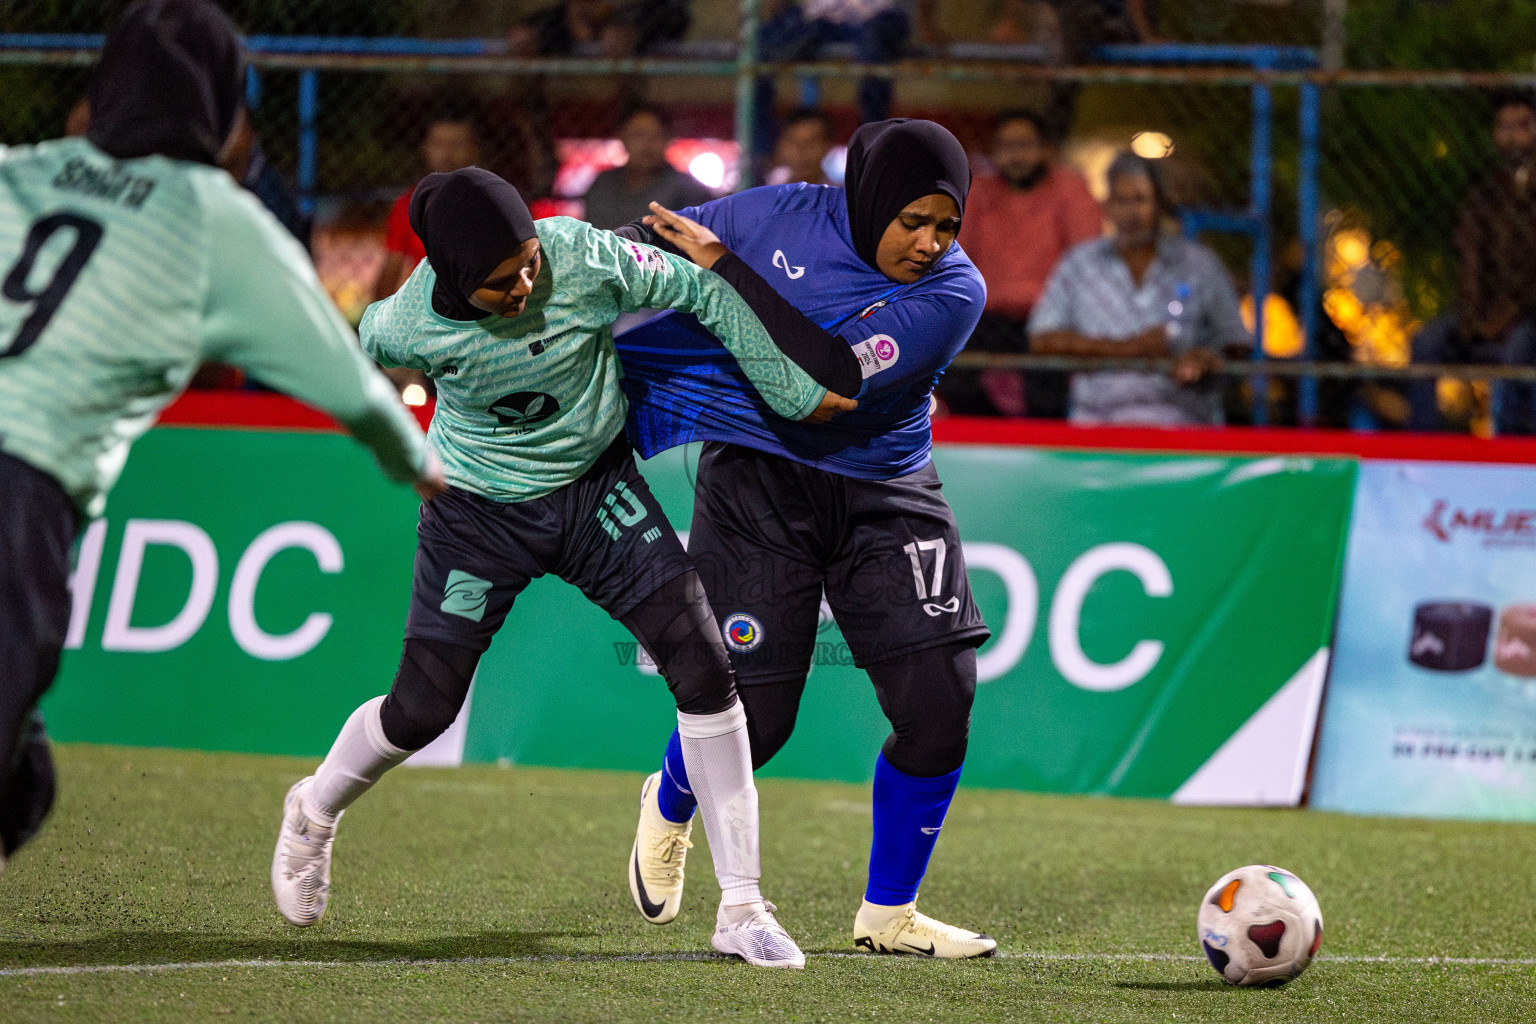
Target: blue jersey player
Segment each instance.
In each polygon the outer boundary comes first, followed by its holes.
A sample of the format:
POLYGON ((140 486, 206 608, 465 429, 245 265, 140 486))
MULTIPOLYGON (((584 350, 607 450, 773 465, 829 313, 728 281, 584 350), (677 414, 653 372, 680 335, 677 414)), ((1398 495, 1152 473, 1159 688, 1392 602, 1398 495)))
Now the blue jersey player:
MULTIPOLYGON (((691 439, 703 441, 689 548, 732 653, 756 767, 768 762, 790 737, 809 671, 823 591, 858 666, 866 670, 893 729, 876 760, 873 790, 874 833, 866 895, 854 921, 855 946, 874 952, 957 958, 991 955, 997 947, 991 937, 941 923, 915 911, 917 891, 961 774, 976 679, 976 649, 989 635, 971 597, 957 528, 931 460, 930 397, 934 384, 973 330, 986 297, 981 275, 955 242, 971 177, 963 149, 950 133, 933 122, 893 120, 860 127, 850 145, 846 189, 799 184, 759 188, 674 214, 664 210, 625 231, 676 249, 731 281, 778 340, 793 330, 844 344, 797 348, 828 353, 806 371, 836 394, 858 394, 858 409, 812 430, 773 414, 715 341, 689 317, 665 314, 617 338, 631 401, 629 434, 645 456, 691 439)), ((677 915, 694 801, 675 733, 661 769, 643 784, 640 823, 627 872, 641 915, 659 925, 677 915)))

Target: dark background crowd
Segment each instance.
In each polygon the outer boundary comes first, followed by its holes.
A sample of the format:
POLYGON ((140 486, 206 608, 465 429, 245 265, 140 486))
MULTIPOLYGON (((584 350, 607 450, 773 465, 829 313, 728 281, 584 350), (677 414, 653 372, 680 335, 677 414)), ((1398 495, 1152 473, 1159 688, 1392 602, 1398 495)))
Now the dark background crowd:
MULTIPOLYGON (((1106 45, 1139 44, 1153 64, 1166 43, 1304 43, 1328 61, 1329 40, 1312 35, 1322 0, 1212 5, 1194 0, 1024 0, 961 5, 943 0, 764 0, 756 42, 762 61, 834 62, 846 76, 762 75, 755 81, 751 164, 740 159, 728 82, 665 78, 630 62, 602 75, 552 73, 388 76, 334 79, 321 113, 319 182, 312 195, 297 191, 287 80, 275 74, 225 156, 225 166, 314 253, 322 278, 350 317, 398 288, 424 254, 405 217, 415 178, 472 164, 495 169, 534 200, 535 215, 567 214, 613 228, 643 214, 652 199, 674 209, 699 204, 751 180, 840 185, 844 142, 859 123, 891 116, 929 116, 951 128, 971 152, 975 181, 959 241, 988 283, 987 307, 966 352, 1001 357, 1031 355, 1100 360, 1068 372, 969 362, 941 380, 935 415, 1060 418, 1083 424, 1210 425, 1247 422, 1256 397, 1252 378, 1223 371, 1255 353, 1256 319, 1263 318, 1262 356, 1341 362, 1536 367, 1536 100, 1517 89, 1464 89, 1439 107, 1427 160, 1443 169, 1426 196, 1404 175, 1396 217, 1371 209, 1370 189, 1351 202, 1352 168, 1324 173, 1339 201, 1327 208, 1316 308, 1306 310, 1295 230, 1279 227, 1263 307, 1257 310, 1244 240, 1182 231, 1189 209, 1238 206, 1247 186, 1244 163, 1250 112, 1240 89, 1207 108, 1199 80, 1116 92, 1064 75, 971 87, 863 73, 859 66, 916 60, 977 60, 1050 69, 1100 64, 1106 45), (1160 360, 1155 371, 1112 360, 1160 360), (1316 325, 1304 351, 1301 323, 1316 325)), ((484 37, 492 56, 576 61, 723 59, 736 5, 684 0, 573 0, 550 4, 389 0, 375 5, 332 4, 327 26, 349 17, 350 34, 484 37)), ((1463 381, 1452 376, 1325 382, 1311 423, 1343 427, 1528 434, 1536 430, 1534 386, 1522 381, 1463 381)), ((1347 28, 1357 63, 1412 60, 1421 22, 1457 5, 1356 0, 1347 28)), ((85 130, 89 108, 23 102, 11 91, 0 144, 85 130)), ((1449 21, 1434 27, 1458 68, 1495 71, 1512 59, 1491 36, 1447 37, 1449 21)), ((319 32, 321 14, 299 3, 231 10, 258 31, 319 32)), ((1375 125, 1402 121, 1400 97, 1354 94, 1332 98, 1330 115, 1373 113, 1375 125)), ((1276 377, 1263 384, 1272 422, 1299 422, 1295 381, 1276 377)), ((197 378, 203 386, 243 386, 237 375, 212 366, 197 378)), ((1279 134, 1277 194, 1295 157, 1279 134)), ((71 26, 31 24, 0 17, 0 31, 71 26)), ((396 383, 430 392, 430 382, 402 371, 396 383)), ((1295 219, 1283 195, 1273 217, 1295 219)))

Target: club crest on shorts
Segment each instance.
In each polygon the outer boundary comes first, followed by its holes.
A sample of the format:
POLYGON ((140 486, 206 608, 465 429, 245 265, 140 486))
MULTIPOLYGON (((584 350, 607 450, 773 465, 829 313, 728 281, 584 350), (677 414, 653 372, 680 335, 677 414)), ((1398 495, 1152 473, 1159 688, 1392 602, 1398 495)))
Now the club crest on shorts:
POLYGON ((739 653, 748 653, 755 650, 761 645, 763 638, 763 629, 761 624, 755 617, 745 613, 734 613, 725 620, 723 634, 725 642, 730 649, 739 653))
POLYGON ((447 577, 441 611, 478 622, 482 621, 492 583, 461 570, 452 570, 447 577))

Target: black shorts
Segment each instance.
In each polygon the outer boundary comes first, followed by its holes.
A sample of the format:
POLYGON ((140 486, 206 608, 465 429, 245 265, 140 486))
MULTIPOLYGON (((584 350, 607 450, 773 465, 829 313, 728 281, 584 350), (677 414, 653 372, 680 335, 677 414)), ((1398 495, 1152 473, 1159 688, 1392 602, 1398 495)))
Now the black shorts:
POLYGON ((860 668, 958 640, 980 646, 990 635, 972 599, 958 529, 933 465, 885 482, 841 476, 741 446, 710 441, 701 453, 689 552, 703 580, 742 685, 804 678, 814 657, 849 661, 860 668), (845 652, 818 640, 818 614, 823 593, 847 645, 845 652))
POLYGON ((660 586, 694 567, 636 466, 632 451, 622 434, 581 478, 546 496, 518 503, 502 503, 456 488, 421 506, 412 596, 405 637, 438 639, 484 652, 512 607, 516 597, 532 580, 549 572, 572 584, 617 620, 623 617, 660 586))
POLYGON ((56 676, 71 614, 71 601, 68 587, 72 546, 80 521, 79 511, 57 481, 50 475, 0 451, 0 799, 5 798, 5 780, 22 748, 19 741, 27 730, 30 713, 56 676))

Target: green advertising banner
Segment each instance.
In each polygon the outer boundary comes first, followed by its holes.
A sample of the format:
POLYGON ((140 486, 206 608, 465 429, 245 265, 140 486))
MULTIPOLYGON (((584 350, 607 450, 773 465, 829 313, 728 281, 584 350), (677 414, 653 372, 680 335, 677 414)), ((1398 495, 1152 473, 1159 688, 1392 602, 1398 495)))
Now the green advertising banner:
MULTIPOLYGON (((1355 467, 1352 460, 1120 454, 951 445, 935 456, 960 525, 975 596, 995 636, 981 651, 967 784, 1051 791, 1109 793, 1217 803, 1294 803, 1300 797, 1326 662, 1355 467)), ((360 448, 335 435, 160 427, 140 442, 104 519, 82 541, 70 651, 46 710, 58 739, 320 755, 355 705, 387 689, 397 661, 409 587, 415 513, 410 492, 385 484, 360 448)), ((419 759, 633 769, 654 768, 675 718, 669 694, 626 632, 566 583, 547 577, 526 590, 480 667, 465 715, 419 759)), ((826 620, 796 734, 764 774, 866 781, 887 728, 864 673, 854 669, 834 624, 826 620)), ((691 456, 678 450, 641 467, 677 527, 686 530, 691 509, 691 456)))

